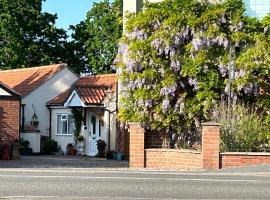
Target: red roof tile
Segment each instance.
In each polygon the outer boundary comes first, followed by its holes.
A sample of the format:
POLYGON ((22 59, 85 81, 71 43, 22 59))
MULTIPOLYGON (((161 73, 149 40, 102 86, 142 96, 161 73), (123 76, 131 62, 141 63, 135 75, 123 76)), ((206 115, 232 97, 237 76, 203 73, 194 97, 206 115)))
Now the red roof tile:
MULTIPOLYGON (((82 101, 86 104, 101 104, 106 96, 106 92, 109 88, 114 92, 116 88, 117 79, 117 75, 115 74, 103 74, 105 75, 100 75, 88 76, 82 77, 75 82, 74 88, 80 97, 82 101)), ((53 99, 48 102, 48 105, 63 105, 70 95, 72 91, 69 88, 69 90, 62 93, 53 99)))
POLYGON ((49 79, 62 69, 63 69, 65 65, 63 64, 54 64, 56 65, 51 65, 45 66, 26 68, 10 70, 6 70, 0 71, 0 81, 2 82, 23 96, 25 96, 49 79))

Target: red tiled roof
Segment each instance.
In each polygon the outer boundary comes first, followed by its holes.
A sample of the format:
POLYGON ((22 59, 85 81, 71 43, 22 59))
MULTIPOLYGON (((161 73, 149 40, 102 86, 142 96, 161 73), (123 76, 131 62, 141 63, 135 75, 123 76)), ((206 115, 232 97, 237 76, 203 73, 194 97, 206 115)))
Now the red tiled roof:
POLYGON ((25 96, 49 79, 62 69, 63 69, 65 65, 63 64, 57 64, 53 65, 43 66, 38 67, 24 68, 20 69, 6 70, 0 71, 0 81, 2 82, 23 96, 25 96))
MULTIPOLYGON (((114 92, 116 88, 117 79, 117 75, 115 74, 103 74, 105 75, 100 75, 88 76, 82 77, 75 82, 74 88, 80 97, 82 101, 86 104, 101 104, 106 96, 106 92, 109 88, 114 92)), ((72 91, 71 87, 69 90, 62 93, 53 99, 48 102, 48 105, 63 105, 65 102, 69 97, 72 91)))

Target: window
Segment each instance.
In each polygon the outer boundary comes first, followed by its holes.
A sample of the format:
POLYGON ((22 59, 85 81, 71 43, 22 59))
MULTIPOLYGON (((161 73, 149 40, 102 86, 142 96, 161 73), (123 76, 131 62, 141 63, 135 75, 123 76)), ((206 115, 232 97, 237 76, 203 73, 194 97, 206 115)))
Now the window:
POLYGON ((73 134, 74 127, 74 123, 73 116, 70 114, 57 114, 57 134, 62 134, 69 135, 73 134))
POLYGON ((248 16, 255 17, 259 19, 263 18, 265 16, 269 13, 270 13, 270 1, 268 0, 244 0, 244 4, 246 9, 246 13, 248 16))

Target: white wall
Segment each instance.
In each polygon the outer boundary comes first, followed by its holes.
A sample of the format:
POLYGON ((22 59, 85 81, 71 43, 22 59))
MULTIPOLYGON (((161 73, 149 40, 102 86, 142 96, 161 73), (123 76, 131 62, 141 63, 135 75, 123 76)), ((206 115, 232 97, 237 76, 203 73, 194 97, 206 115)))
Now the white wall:
POLYGON ((25 104, 25 125, 30 122, 34 112, 32 105, 35 107, 36 113, 39 121, 39 125, 38 129, 40 130, 42 135, 48 136, 49 132, 49 110, 46 106, 47 102, 61 93, 65 90, 73 83, 78 79, 78 77, 68 69, 64 68, 59 72, 47 81, 22 99, 22 104, 25 104))
POLYGON ((13 96, 11 94, 1 88, 0 89, 0 96, 13 96))

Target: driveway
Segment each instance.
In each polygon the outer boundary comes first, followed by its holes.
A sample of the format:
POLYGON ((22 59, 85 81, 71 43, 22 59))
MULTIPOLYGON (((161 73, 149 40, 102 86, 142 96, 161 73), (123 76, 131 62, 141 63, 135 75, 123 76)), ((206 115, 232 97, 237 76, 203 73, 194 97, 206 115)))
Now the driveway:
POLYGON ((91 157, 81 156, 23 156, 22 155, 21 160, 12 160, 8 161, 0 160, 0 168, 127 168, 128 166, 128 161, 109 160, 91 157))

